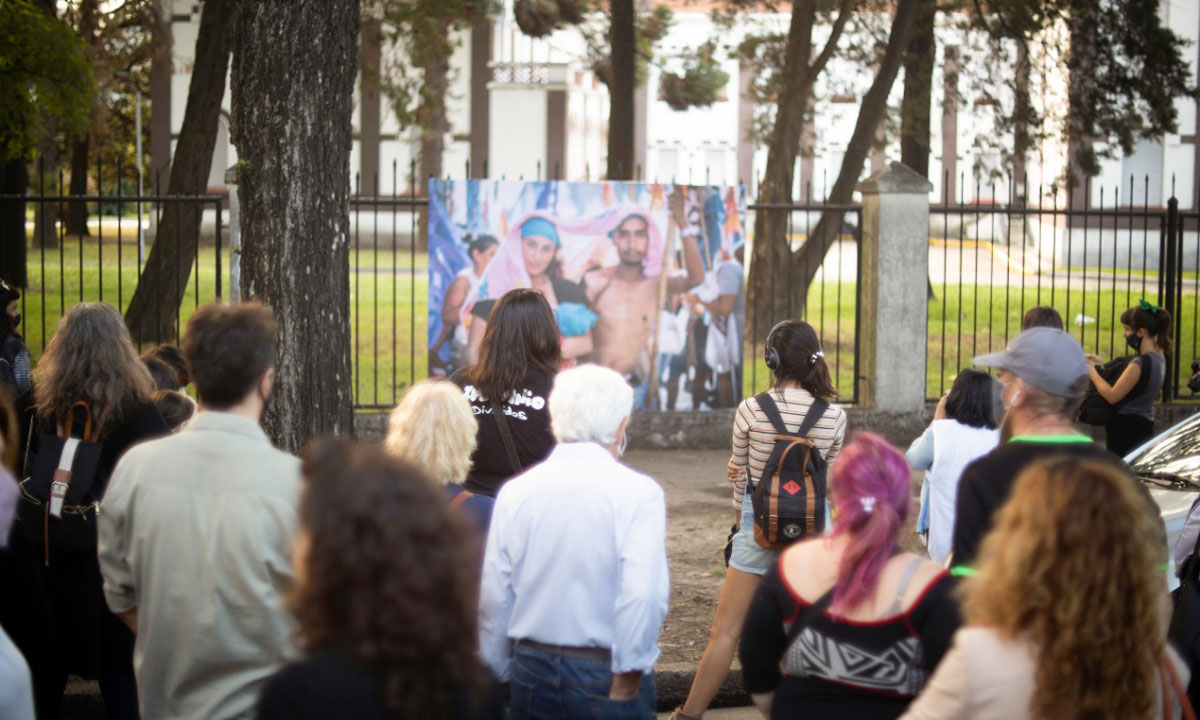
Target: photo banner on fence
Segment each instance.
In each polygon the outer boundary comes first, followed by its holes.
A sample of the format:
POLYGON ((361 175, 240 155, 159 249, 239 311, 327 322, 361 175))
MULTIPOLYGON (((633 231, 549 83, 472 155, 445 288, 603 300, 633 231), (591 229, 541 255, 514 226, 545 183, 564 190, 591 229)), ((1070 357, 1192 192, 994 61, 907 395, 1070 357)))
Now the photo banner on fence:
POLYGON ((535 288, 545 295, 556 315, 566 364, 593 362, 618 371, 635 390, 635 409, 692 410, 734 406, 741 400, 745 289, 744 285, 745 195, 742 187, 716 187, 626 182, 581 183, 561 181, 431 180, 429 184, 429 369, 432 376, 447 376, 476 362, 491 308, 504 293, 517 288, 535 288))

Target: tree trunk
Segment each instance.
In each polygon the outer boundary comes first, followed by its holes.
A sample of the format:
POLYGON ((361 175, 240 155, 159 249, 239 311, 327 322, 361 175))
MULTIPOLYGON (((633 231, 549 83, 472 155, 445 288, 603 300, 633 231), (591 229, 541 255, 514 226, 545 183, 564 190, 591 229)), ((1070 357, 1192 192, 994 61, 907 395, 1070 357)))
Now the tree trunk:
MULTIPOLYGON (((22 199, 2 199, 0 203, 0 280, 22 289, 27 286, 27 260, 25 222, 26 202, 22 199)), ((0 195, 26 195, 28 186, 28 174, 25 158, 18 157, 5 161, 0 169, 0 195)))
MULTIPOLYGON (((760 181, 758 201, 760 205, 785 204, 791 201, 795 165, 803 123, 803 116, 812 84, 808 62, 812 48, 812 32, 815 19, 814 3, 801 0, 794 0, 782 72, 784 83, 778 102, 768 147, 767 167, 760 181)), ((788 281, 786 273, 791 253, 786 233, 789 211, 764 209, 756 211, 753 250, 747 287, 752 319, 750 325, 757 340, 764 340, 773 325, 789 315, 785 289, 788 281)))
MULTIPOLYGON (((417 123, 421 133, 419 186, 416 191, 420 194, 428 194, 428 180, 442 176, 445 138, 448 128, 446 109, 447 93, 450 68, 450 59, 448 54, 428 52, 424 56, 423 74, 424 82, 422 105, 418 110, 417 123)), ((427 206, 419 214, 418 236, 415 240, 419 251, 428 250, 428 215, 427 206)), ((448 23, 442 23, 441 32, 447 36, 451 31, 448 23)))
POLYGON ((610 32, 612 77, 609 85, 610 105, 607 151, 607 179, 632 179, 634 174, 635 135, 634 130, 635 104, 635 71, 636 33, 634 0, 611 0, 610 32))
POLYGON ((936 0, 920 0, 904 62, 904 84, 901 111, 901 162, 922 175, 928 178, 931 128, 930 119, 931 93, 935 52, 935 22, 937 9, 936 0))
MULTIPOLYGON (((862 103, 855 127, 843 158, 842 165, 828 200, 831 205, 844 205, 851 201, 855 186, 887 108, 887 99, 899 70, 920 0, 897 0, 893 21, 886 49, 877 74, 862 103)), ((793 316, 799 317, 805 305, 808 287, 818 271, 828 250, 838 235, 844 214, 841 210, 826 210, 802 248, 793 255, 792 266, 794 281, 791 286, 791 308, 793 316)))
POLYGON ((1032 111, 1032 102, 1030 94, 1030 66, 1027 43, 1022 37, 1018 43, 1018 51, 1015 72, 1013 124, 1013 157, 1011 181, 1017 190, 1011 193, 1016 207, 1024 207, 1026 203, 1025 190, 1026 159, 1033 146, 1032 133, 1030 127, 1032 111))
POLYGON ((351 104, 356 74, 356 41, 360 26, 359 0, 262 0, 244 5, 235 32, 232 80, 233 136, 243 167, 239 177, 243 246, 241 289, 245 297, 258 299, 272 309, 280 322, 278 375, 264 421, 268 434, 280 447, 295 453, 313 436, 324 434, 353 435, 350 359, 348 200, 350 188, 351 104))
MULTIPOLYGON (((72 145, 71 172, 69 191, 70 196, 82 196, 87 194, 87 187, 88 157, 90 145, 90 135, 86 132, 76 137, 72 145)), ((87 223, 89 215, 86 201, 72 200, 67 203, 65 225, 67 234, 82 236, 90 236, 87 223)))
MULTIPOLYGON (((186 108, 167 188, 167 195, 194 195, 206 190, 215 145, 229 59, 232 30, 237 21, 236 0, 208 0, 204 3, 196 48, 196 58, 189 88, 186 108)), ((163 203, 156 234, 125 319, 135 343, 172 341, 176 336, 176 319, 187 285, 198 243, 200 208, 191 203, 163 203)))

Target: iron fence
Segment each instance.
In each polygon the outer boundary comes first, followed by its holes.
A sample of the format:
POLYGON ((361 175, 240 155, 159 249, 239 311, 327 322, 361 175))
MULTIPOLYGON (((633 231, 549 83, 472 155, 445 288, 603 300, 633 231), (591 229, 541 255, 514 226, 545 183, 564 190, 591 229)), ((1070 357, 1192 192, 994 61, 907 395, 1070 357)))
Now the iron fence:
MULTIPOLYGON (((1078 339, 1086 351, 1107 359, 1126 353, 1120 315, 1141 299, 1166 308, 1174 319, 1175 355, 1169 356, 1163 400, 1175 400, 1190 374, 1189 362, 1196 354, 1197 271, 1200 267, 1200 246, 1196 245, 1200 216, 1196 211, 1180 211, 1174 197, 1163 207, 1149 206, 1149 178, 1138 189, 1132 177, 1127 188, 1094 188, 1087 182, 1082 189, 1089 208, 1068 207, 1054 187, 1039 186, 1032 197, 1026 181, 1019 196, 1016 183, 1009 182, 1008 202, 943 203, 932 207, 926 376, 926 397, 933 402, 948 389, 959 370, 970 366, 973 357, 1003 348, 1020 329, 1024 313, 1033 306, 1052 306, 1062 315, 1066 330, 1078 339)), ((984 188, 977 184, 975 198, 985 197, 984 188)))
MULTIPOLYGON (((776 213, 785 215, 786 236, 772 241, 786 243, 793 254, 800 252, 808 241, 822 214, 828 212, 842 216, 834 242, 814 269, 812 257, 806 255, 804 264, 788 263, 786 288, 777 286, 782 277, 770 274, 771 281, 765 291, 771 295, 785 293, 802 278, 812 277, 800 317, 814 327, 821 340, 832 379, 844 402, 857 403, 860 391, 859 344, 857 340, 861 324, 860 298, 862 207, 856 204, 842 205, 813 201, 810 192, 805 200, 779 204, 749 204, 747 210, 752 213, 776 213)), ((762 326, 757 313, 752 313, 748 329, 746 358, 753 361, 749 375, 750 392, 760 392, 770 384, 771 375, 762 362, 762 346, 757 339, 764 337, 769 328, 762 326)))

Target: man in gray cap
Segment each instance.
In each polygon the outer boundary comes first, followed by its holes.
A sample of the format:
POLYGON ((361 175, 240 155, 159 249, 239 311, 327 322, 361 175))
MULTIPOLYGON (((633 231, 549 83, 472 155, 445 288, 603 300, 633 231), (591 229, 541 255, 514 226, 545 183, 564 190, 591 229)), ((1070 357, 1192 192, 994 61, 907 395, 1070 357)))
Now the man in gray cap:
POLYGON ((993 515, 1007 500, 1016 477, 1030 464, 1045 457, 1067 455, 1084 459, 1106 460, 1125 467, 1121 460, 1077 431, 1073 421, 1077 407, 1088 385, 1087 365, 1081 345, 1066 332, 1046 327, 1033 327, 1019 334, 1004 351, 975 357, 974 365, 995 368, 1002 388, 1001 399, 1005 412, 1002 436, 1009 440, 964 468, 958 490, 952 552, 953 565, 970 565, 974 563, 980 544, 991 527, 993 515))

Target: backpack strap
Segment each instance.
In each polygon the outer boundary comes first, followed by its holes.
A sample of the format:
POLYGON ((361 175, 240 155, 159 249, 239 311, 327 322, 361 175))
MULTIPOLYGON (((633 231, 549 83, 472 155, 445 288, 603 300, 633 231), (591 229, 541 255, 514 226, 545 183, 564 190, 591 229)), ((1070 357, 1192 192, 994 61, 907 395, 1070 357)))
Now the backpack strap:
POLYGON ((514 474, 519 474, 522 470, 522 466, 519 459, 514 441, 508 424, 504 414, 504 409, 499 403, 493 402, 491 406, 492 408, 492 415, 496 422, 511 466, 514 474))
POLYGON ((802 437, 806 437, 818 420, 822 418, 829 406, 828 402, 822 398, 817 397, 810 407, 799 429, 797 434, 802 437))
POLYGON ((768 391, 756 394, 755 399, 758 403, 760 408, 774 427, 777 433, 784 434, 789 433, 775 402, 768 391))
POLYGON ((475 494, 463 488, 462 491, 458 494, 450 501, 449 506, 451 510, 455 510, 463 505, 469 499, 475 494))
POLYGON ((903 607, 902 604, 903 597, 917 569, 923 560, 920 556, 914 556, 906 567, 902 575, 895 597, 887 615, 896 615, 900 613, 903 607))

